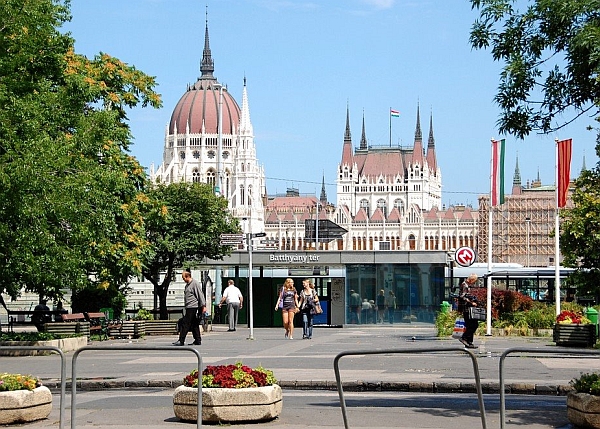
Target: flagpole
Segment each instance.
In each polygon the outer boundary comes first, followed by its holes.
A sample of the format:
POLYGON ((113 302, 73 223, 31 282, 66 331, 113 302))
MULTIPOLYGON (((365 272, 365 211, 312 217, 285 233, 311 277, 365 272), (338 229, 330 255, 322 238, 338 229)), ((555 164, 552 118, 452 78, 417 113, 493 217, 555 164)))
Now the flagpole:
POLYGON ((487 280, 486 307, 488 310, 486 316, 486 335, 491 336, 491 310, 492 306, 491 303, 492 281, 491 277, 492 265, 492 231, 493 221, 492 223, 493 211, 492 201, 493 193, 493 177, 494 171, 493 167, 494 153, 494 147, 493 145, 494 139, 491 139, 492 144, 491 145, 490 170, 490 185, 489 204, 488 227, 488 239, 487 260, 488 264, 487 267, 488 275, 487 280))
POLYGON ((392 144, 392 113, 391 115, 392 109, 390 105, 389 114, 388 112, 389 118, 389 145, 391 148, 392 144))
POLYGON ((559 185, 559 156, 558 139, 555 137, 555 152, 556 156, 555 171, 555 192, 556 202, 555 225, 555 297, 556 315, 560 315, 560 285, 559 240, 559 185))

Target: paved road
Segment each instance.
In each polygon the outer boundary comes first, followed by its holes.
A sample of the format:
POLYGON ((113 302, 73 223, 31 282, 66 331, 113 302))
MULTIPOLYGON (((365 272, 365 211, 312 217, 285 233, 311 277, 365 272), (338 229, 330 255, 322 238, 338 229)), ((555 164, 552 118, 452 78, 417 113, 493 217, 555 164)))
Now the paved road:
MULTIPOLYGON (((474 377, 470 359, 463 353, 459 343, 451 338, 436 338, 433 325, 399 324, 391 326, 349 326, 342 328, 316 328, 313 340, 301 340, 301 329, 294 340, 285 340, 282 328, 256 329, 251 340, 247 328, 227 333, 227 327, 218 325, 203 338, 203 345, 198 347, 205 365, 239 362, 252 366, 260 365, 272 369, 284 390, 284 411, 281 418, 264 427, 343 427, 335 385, 333 359, 339 352, 398 349, 411 352, 403 355, 362 355, 343 358, 340 362, 342 380, 348 388, 350 427, 382 427, 463 428, 465 424, 481 426, 475 397, 472 393, 427 395, 423 392, 464 390, 473 392, 474 377), (455 350, 423 354, 414 351, 425 349, 448 349, 455 350)), ((137 351, 130 348, 140 346, 148 348, 170 346, 176 336, 146 338, 139 340, 114 340, 92 343, 102 349, 82 351, 77 360, 78 396, 77 407, 78 427, 101 427, 122 428, 180 426, 172 414, 171 389, 180 384, 184 375, 197 366, 196 355, 181 349, 137 351), (123 389, 128 386, 137 386, 135 390, 123 389), (127 350, 113 350, 116 345, 127 350)), ((566 426, 564 396, 550 396, 583 371, 600 370, 600 358, 568 356, 572 349, 562 349, 561 355, 544 355, 545 351, 558 351, 549 338, 497 337, 482 337, 475 340, 481 347, 476 351, 482 382, 487 391, 488 427, 497 427, 499 355, 508 348, 523 347, 534 349, 536 353, 528 357, 507 358, 505 378, 514 393, 538 393, 534 396, 514 395, 513 424, 544 428, 566 426)), ((5 372, 33 373, 51 387, 59 380, 59 357, 55 356, 0 357, 0 371, 5 372)), ((70 378, 73 354, 69 352, 67 365, 70 378)), ((54 427, 58 413, 58 404, 53 409, 54 427)), ((41 422, 32 427, 49 427, 41 422)))

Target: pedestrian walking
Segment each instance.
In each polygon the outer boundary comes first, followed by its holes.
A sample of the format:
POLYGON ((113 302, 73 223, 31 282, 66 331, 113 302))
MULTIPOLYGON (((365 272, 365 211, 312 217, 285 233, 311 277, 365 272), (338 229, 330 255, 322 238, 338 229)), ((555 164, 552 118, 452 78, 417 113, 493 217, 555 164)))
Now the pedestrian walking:
POLYGON ((302 314, 303 324, 303 339, 312 339, 313 327, 313 319, 315 312, 315 303, 319 302, 318 296, 314 288, 314 285, 310 279, 305 279, 303 282, 303 289, 300 294, 299 306, 302 314))
POLYGON ((394 323, 394 319, 396 307, 396 298, 394 292, 390 290, 388 293, 388 295, 385 300, 385 305, 387 310, 388 316, 388 321, 391 325, 392 324, 394 323))
POLYGON ((384 322, 385 308, 386 310, 385 303, 385 292, 382 288, 376 298, 377 316, 378 319, 377 322, 383 324, 384 322))
POLYGON ((275 306, 275 311, 278 310, 280 302, 282 303, 282 314, 283 324, 285 331, 285 339, 293 339, 294 321, 294 316, 299 310, 298 294, 295 288, 293 280, 291 278, 287 278, 284 283, 282 290, 275 306))
POLYGON ((462 312, 465 323, 465 331, 459 341, 467 348, 476 348, 473 343, 475 333, 479 325, 479 321, 470 317, 469 308, 473 307, 477 307, 478 303, 475 297, 469 293, 472 286, 477 282, 478 276, 475 274, 470 274, 466 280, 461 283, 458 298, 458 311, 462 312))
POLYGON ((195 279, 193 279, 190 272, 184 271, 182 274, 182 278, 186 284, 184 291, 184 296, 185 314, 182 320, 181 327, 179 334, 179 340, 173 343, 173 345, 180 346, 184 346, 187 334, 191 329, 194 341, 191 345, 201 345, 201 340, 198 313, 204 314, 206 307, 206 301, 200 285, 195 279))
POLYGON ((238 320, 238 315, 239 311, 242 307, 243 303, 243 296, 240 290, 235 285, 234 280, 228 280, 228 285, 224 291, 221 299, 219 305, 219 309, 223 303, 226 303, 228 308, 228 317, 229 327, 228 332, 236 331, 236 328, 238 320))

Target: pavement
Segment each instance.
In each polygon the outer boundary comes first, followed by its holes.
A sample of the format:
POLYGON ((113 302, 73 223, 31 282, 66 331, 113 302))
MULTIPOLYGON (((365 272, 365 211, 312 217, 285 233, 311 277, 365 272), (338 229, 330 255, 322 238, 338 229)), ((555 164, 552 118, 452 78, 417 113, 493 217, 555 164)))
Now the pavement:
MULTIPOLYGON (((285 339, 283 328, 238 329, 227 333, 227 325, 215 325, 212 332, 204 333, 202 346, 188 346, 199 351, 203 366, 239 362, 254 367, 260 365, 273 371, 284 391, 283 413, 278 419, 260 425, 269 428, 344 427, 333 367, 334 358, 341 352, 356 352, 339 360, 341 377, 345 391, 350 427, 464 428, 466 424, 481 426, 471 360, 458 341, 449 337, 437 338, 434 325, 413 323, 389 325, 347 325, 342 328, 315 327, 313 340, 302 339, 302 329, 296 329, 293 340, 285 339), (386 354, 371 354, 383 350, 386 354)), ((188 372, 197 367, 197 357, 185 347, 170 347, 176 336, 150 336, 140 339, 120 339, 88 343, 93 349, 81 351, 76 360, 77 393, 76 398, 76 426, 86 428, 125 428, 129 429, 196 425, 177 421, 172 412, 172 392, 188 372)), ((599 356, 578 356, 573 353, 581 349, 556 347, 549 337, 476 337, 474 352, 483 388, 489 427, 499 427, 499 357, 506 349, 523 348, 532 352, 512 354, 506 358, 503 371, 507 390, 507 415, 511 424, 534 428, 567 427, 565 391, 569 389, 569 381, 582 373, 600 369, 599 356)), ((58 427, 59 403, 60 358, 56 354, 48 356, 0 357, 0 371, 34 374, 53 390, 55 404, 50 419, 26 425, 31 428, 58 427)), ((64 427, 71 425, 71 391, 69 387, 66 400, 67 414, 64 427)), ((73 351, 67 356, 67 379, 71 378, 73 367, 73 351)), ((234 425, 240 429, 257 425, 234 425)))

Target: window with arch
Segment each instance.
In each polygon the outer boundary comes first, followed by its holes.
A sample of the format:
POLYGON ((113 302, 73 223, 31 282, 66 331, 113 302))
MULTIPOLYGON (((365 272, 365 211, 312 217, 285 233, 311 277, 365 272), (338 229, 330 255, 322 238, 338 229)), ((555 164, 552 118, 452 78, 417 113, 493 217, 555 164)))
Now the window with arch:
POLYGON ((410 234, 408 238, 409 245, 409 249, 412 250, 416 250, 416 239, 414 235, 412 234, 410 234))
POLYGON ((370 217, 370 208, 369 201, 365 199, 364 199, 360 201, 360 205, 359 207, 365 210, 367 217, 370 217))
POLYGON ((195 167, 192 171, 192 181, 195 183, 200 183, 201 181, 201 175, 198 169, 196 168, 195 167))
POLYGON ((377 202, 377 206, 382 212, 384 217, 387 218, 387 203, 385 199, 379 199, 377 202))
POLYGON ((209 184, 214 187, 216 184, 216 174, 214 170, 213 169, 209 169, 206 174, 206 179, 207 177, 206 183, 209 184))
POLYGON ((240 191, 239 189, 240 195, 240 204, 243 205, 245 201, 245 190, 244 185, 240 185, 240 191))
POLYGON ((404 214, 404 201, 401 199, 399 198, 394 201, 394 208, 397 208, 400 213, 400 214, 404 214))
POLYGON ((248 185, 248 200, 247 205, 250 206, 252 205, 252 191, 253 193, 252 185, 248 185))

